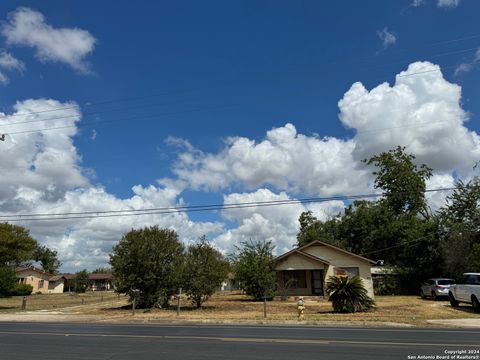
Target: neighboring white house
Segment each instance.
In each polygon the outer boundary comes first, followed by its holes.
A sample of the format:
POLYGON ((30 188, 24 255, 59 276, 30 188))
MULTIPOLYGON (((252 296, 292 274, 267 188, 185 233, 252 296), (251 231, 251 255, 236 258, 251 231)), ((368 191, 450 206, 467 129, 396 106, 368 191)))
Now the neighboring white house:
POLYGON ((48 293, 62 293, 64 292, 64 288, 67 280, 64 275, 55 275, 49 278, 48 290, 48 293))

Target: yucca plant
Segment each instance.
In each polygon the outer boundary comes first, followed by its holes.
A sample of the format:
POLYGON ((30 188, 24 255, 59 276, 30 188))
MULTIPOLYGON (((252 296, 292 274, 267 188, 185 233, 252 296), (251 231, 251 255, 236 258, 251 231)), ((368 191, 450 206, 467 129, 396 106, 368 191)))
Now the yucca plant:
POLYGON ((370 310, 376 306, 373 299, 369 297, 367 291, 363 285, 361 278, 357 276, 351 278, 331 276, 328 280, 326 290, 329 296, 329 302, 331 300, 334 312, 345 313, 350 313, 370 310))

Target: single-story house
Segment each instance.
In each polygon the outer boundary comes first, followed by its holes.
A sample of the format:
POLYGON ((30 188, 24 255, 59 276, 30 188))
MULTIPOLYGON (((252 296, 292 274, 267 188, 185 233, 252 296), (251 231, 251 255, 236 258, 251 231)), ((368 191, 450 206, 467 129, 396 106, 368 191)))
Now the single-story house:
POLYGON ((317 240, 303 246, 294 249, 280 256, 275 259, 275 268, 277 275, 278 293, 282 296, 326 296, 325 289, 329 276, 346 276, 350 277, 357 276, 361 278, 369 296, 373 298, 374 296, 371 268, 376 262, 361 256, 332 245, 317 240))
POLYGON ((49 291, 49 280, 53 275, 48 273, 45 271, 32 266, 33 267, 17 267, 15 272, 19 283, 31 285, 33 288, 32 293, 38 293, 47 294, 49 291))
POLYGON ((48 291, 48 293, 63 293, 67 282, 67 280, 64 275, 54 275, 49 278, 48 291))
MULTIPOLYGON (((107 291, 114 290, 113 282, 114 278, 112 273, 93 273, 88 275, 87 291, 107 291)), ((66 281, 64 292, 75 292, 77 274, 63 274, 63 275, 66 281)))
POLYGON ((113 290, 113 274, 111 273, 93 273, 88 275, 89 284, 88 289, 88 290, 97 291, 106 291, 113 290))

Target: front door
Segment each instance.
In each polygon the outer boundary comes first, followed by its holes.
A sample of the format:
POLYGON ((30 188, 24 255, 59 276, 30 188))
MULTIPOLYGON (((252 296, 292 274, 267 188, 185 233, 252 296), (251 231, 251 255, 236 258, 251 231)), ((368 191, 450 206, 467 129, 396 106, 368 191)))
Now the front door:
POLYGON ((314 295, 318 295, 323 296, 323 270, 313 270, 311 271, 312 277, 312 294, 314 295))

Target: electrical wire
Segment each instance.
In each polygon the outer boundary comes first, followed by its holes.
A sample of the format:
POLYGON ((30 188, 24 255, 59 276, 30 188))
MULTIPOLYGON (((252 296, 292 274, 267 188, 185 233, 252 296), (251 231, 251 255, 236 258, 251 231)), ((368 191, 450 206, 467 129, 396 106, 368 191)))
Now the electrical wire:
MULTIPOLYGON (((25 221, 41 221, 64 220, 90 219, 116 217, 150 215, 195 212, 202 211, 225 210, 238 209, 297 204, 315 203, 339 200, 339 201, 365 199, 366 198, 376 198, 384 195, 380 193, 370 193, 372 194, 352 195, 346 195, 327 197, 319 197, 295 199, 276 200, 253 202, 245 202, 225 204, 218 204, 196 205, 172 207, 141 209, 110 210, 102 211, 69 212, 59 213, 24 214, 6 215, 0 215, 0 221, 16 222, 25 221)), ((434 192, 455 190, 455 188, 438 188, 436 189, 428 189, 424 191, 429 193, 434 192)))
MULTIPOLYGON (((40 133, 46 131, 60 130, 62 129, 82 127, 88 127, 95 126, 99 124, 121 122, 141 119, 152 118, 160 116, 176 115, 180 114, 191 113, 202 111, 216 110, 234 107, 243 105, 243 103, 236 103, 227 105, 206 107, 180 111, 155 114, 131 117, 121 119, 109 120, 101 120, 93 122, 88 123, 60 126, 48 128, 27 130, 12 132, 5 132, 6 135, 13 135, 35 133, 40 133)), ((427 73, 442 71, 442 69, 438 69, 428 70, 414 73, 410 73, 401 75, 397 75, 397 77, 405 77, 419 75, 427 73)), ((443 67, 446 68, 455 67, 454 65, 449 67, 443 67)), ((254 101, 255 104, 259 101, 254 101)), ((7 124, 10 125, 16 125, 14 124, 7 124)), ((386 127, 385 130, 389 130, 386 127)))
MULTIPOLYGON (((108 104, 123 102, 128 102, 147 99, 169 95, 188 93, 217 87, 235 82, 236 80, 232 79, 227 81, 221 82, 214 85, 200 85, 192 88, 173 90, 139 96, 111 99, 85 103, 84 107, 91 107, 108 104)), ((349 59, 345 61, 336 61, 326 62, 327 65, 339 63, 349 63, 367 60, 382 56, 399 54, 415 50, 453 43, 468 40, 480 38, 480 34, 474 34, 469 36, 432 43, 410 48, 378 54, 374 56, 353 59, 349 59)), ((76 105, 45 110, 28 112, 28 114, 14 114, 8 116, 13 117, 39 114, 72 109, 80 109, 81 105, 75 104, 76 105)), ((470 51, 478 49, 478 46, 473 48, 462 49, 444 53, 429 55, 429 58, 443 56, 470 51)))

